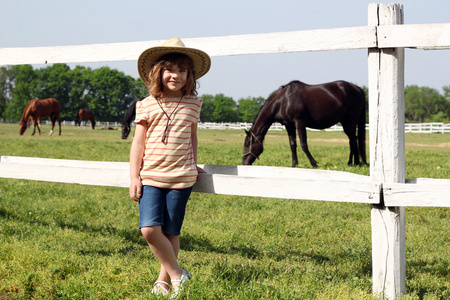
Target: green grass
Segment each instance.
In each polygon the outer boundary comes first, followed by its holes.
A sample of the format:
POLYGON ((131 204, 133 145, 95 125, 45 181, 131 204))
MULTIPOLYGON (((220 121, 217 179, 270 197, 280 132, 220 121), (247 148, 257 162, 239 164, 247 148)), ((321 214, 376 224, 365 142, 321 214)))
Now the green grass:
MULTIPOLYGON (((364 204, 272 199, 194 193, 189 202, 181 239, 180 265, 195 274, 187 292, 187 299, 374 299, 372 294, 370 206, 364 204)), ((137 204, 128 198, 128 190, 121 188, 87 186, 0 178, 0 299, 147 299, 160 267, 139 231, 137 204)), ((407 207, 406 214, 407 293, 403 299, 448 299, 450 295, 449 208, 417 208, 407 207)), ((62 136, 47 136, 49 129, 44 126, 44 135, 34 136, 27 130, 24 136, 18 135, 18 125, 0 124, 0 155, 110 161, 128 161, 131 140, 120 140, 120 131, 63 127, 62 136)), ((406 177, 449 178, 449 134, 407 134, 406 139, 406 177)), ((240 164, 243 147, 244 132, 229 130, 223 131, 199 130, 199 163, 235 165, 240 164)), ((348 148, 343 132, 308 132, 310 150, 322 169, 339 170, 369 175, 368 166, 347 168, 348 148)), ((265 150, 257 165, 291 166, 291 157, 285 132, 270 132, 265 141, 265 150)), ((299 152, 300 168, 310 168, 304 155, 299 152)))

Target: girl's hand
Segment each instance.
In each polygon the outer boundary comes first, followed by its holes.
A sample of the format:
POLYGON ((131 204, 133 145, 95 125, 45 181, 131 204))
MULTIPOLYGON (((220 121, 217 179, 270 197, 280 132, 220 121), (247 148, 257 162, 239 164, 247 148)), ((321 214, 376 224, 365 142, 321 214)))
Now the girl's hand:
POLYGON ((137 179, 132 179, 130 183, 129 191, 130 197, 131 199, 137 202, 139 202, 142 194, 142 184, 139 178, 137 179))
MULTIPOLYGON (((198 166, 195 168, 197 168, 197 172, 200 174, 201 173, 208 173, 206 171, 198 166)), ((198 175, 197 178, 198 181, 200 179, 200 175, 198 175)))

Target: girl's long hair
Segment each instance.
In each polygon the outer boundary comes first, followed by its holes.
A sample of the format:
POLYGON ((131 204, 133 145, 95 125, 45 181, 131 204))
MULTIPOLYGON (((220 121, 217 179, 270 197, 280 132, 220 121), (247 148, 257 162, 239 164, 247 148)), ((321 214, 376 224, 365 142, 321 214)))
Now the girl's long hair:
POLYGON ((164 87, 162 81, 162 73, 165 68, 170 68, 176 66, 181 69, 184 69, 188 71, 186 83, 183 89, 183 95, 190 95, 197 96, 197 83, 193 69, 194 66, 191 58, 185 54, 179 53, 169 53, 162 56, 153 66, 149 74, 149 78, 150 84, 148 88, 150 94, 157 99, 161 98, 163 94, 164 87))

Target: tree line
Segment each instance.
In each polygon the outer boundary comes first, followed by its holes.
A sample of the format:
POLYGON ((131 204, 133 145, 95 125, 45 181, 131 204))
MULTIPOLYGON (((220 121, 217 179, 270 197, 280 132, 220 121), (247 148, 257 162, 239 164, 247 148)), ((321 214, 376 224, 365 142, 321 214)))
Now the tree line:
MULTIPOLYGON (((117 70, 105 66, 97 69, 77 65, 73 70, 66 64, 54 64, 44 68, 35 69, 30 65, 21 65, 4 67, 0 67, 0 119, 11 121, 19 121, 25 106, 32 99, 56 98, 61 104, 61 119, 66 120, 75 120, 76 112, 81 108, 91 110, 99 121, 121 122, 126 111, 131 103, 137 98, 146 96, 148 92, 146 87, 140 78, 136 79, 117 70)), ((450 85, 443 87, 444 95, 440 94, 436 89, 412 85, 405 87, 405 118, 407 122, 450 122, 450 85)), ((249 97, 236 100, 223 94, 210 95, 204 94, 199 96, 204 100, 200 117, 202 122, 252 122, 266 98, 260 97, 249 97)), ((363 86, 367 100, 367 87, 363 86)))

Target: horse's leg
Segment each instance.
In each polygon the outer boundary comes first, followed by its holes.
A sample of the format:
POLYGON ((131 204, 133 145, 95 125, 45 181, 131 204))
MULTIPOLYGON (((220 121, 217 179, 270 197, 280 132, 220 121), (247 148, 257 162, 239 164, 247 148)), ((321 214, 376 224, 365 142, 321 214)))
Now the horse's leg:
POLYGON ((34 129, 32 135, 34 135, 36 130, 36 125, 37 127, 36 122, 35 120, 32 120, 34 129))
POLYGON ((292 167, 296 167, 294 166, 298 165, 297 148, 295 127, 292 125, 287 125, 285 126, 289 137, 289 142, 291 150, 292 156, 292 167))
POLYGON ((56 116, 50 116, 49 119, 50 117, 51 125, 51 130, 49 134, 50 137, 53 133, 54 126, 55 122, 56 116))
POLYGON ((297 129, 299 136, 301 148, 308 158, 312 167, 315 168, 317 168, 317 164, 315 160, 309 151, 307 144, 307 140, 306 127, 302 124, 297 124, 297 129))
POLYGON ((356 124, 349 124, 340 122, 342 123, 343 129, 345 133, 348 137, 349 139, 350 153, 348 162, 348 166, 352 166, 353 161, 355 165, 359 165, 359 156, 357 144, 356 129, 356 124))
POLYGON ((41 135, 40 122, 38 117, 36 120, 35 127, 37 123, 37 127, 38 129, 39 135, 41 135))

